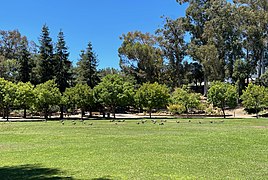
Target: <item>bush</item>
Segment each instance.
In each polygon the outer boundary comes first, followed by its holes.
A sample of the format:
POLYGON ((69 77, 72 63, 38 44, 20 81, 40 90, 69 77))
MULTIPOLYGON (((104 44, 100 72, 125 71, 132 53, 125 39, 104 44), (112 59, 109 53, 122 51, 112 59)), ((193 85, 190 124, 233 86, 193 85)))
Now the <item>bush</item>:
POLYGON ((180 104, 171 104, 173 105, 169 105, 168 108, 169 112, 173 114, 173 115, 176 114, 181 114, 185 112, 186 110, 184 106, 180 104))
POLYGON ((252 108, 245 108, 244 110, 249 114, 255 114, 260 112, 261 110, 261 108, 256 108, 258 109, 252 108))

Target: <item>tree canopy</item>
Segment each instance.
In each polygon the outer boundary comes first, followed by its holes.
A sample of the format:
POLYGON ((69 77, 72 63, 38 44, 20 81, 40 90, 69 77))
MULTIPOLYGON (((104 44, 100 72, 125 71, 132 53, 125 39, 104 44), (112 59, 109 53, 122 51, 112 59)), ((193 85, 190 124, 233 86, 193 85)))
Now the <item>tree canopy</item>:
POLYGON ((170 97, 169 90, 165 85, 158 84, 157 82, 153 83, 144 83, 137 91, 135 95, 135 100, 137 105, 142 107, 144 108, 148 108, 149 114, 151 119, 152 108, 161 108, 165 107, 168 103, 169 97, 170 97))
POLYGON ((237 103, 238 94, 237 93, 236 87, 230 84, 222 82, 213 82, 209 90, 208 91, 208 101, 212 103, 214 107, 215 106, 221 108, 222 111, 225 119, 226 116, 225 115, 225 110, 227 107, 232 108, 236 107, 237 103))
POLYGON ((258 118, 259 117, 258 112, 262 109, 268 106, 267 101, 268 103, 268 93, 267 89, 263 86, 255 85, 251 83, 250 83, 246 89, 245 91, 244 89, 242 96, 241 95, 242 103, 245 108, 254 109, 256 113, 256 117, 258 118))
POLYGON ((120 75, 116 74, 110 74, 106 76, 101 80, 101 81, 94 89, 94 96, 99 103, 110 108, 110 111, 112 111, 114 115, 114 119, 115 117, 115 113, 116 107, 121 106, 123 106, 132 105, 133 101, 134 93, 134 86, 131 82, 127 81, 124 80, 120 75))

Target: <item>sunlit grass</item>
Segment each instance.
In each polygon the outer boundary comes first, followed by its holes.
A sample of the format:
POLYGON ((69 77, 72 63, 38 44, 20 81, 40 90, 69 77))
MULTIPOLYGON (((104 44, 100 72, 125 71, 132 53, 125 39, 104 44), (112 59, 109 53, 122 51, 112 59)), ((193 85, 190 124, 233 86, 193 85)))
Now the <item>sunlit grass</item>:
MULTIPOLYGON (((109 179, 266 179, 268 176, 268 120, 264 119, 228 119, 223 122, 219 119, 194 119, 189 122, 185 119, 181 119, 179 124, 174 120, 168 120, 164 125, 152 124, 149 119, 145 124, 136 124, 137 121, 129 120, 115 123, 107 121, 90 121, 94 123, 90 126, 88 120, 85 125, 79 121, 75 125, 70 121, 66 121, 64 125, 59 122, 11 123, 0 123, 0 152, 1 156, 0 160, 1 168, 25 165, 37 165, 45 168, 60 169, 58 176, 67 177, 71 177, 75 179, 92 179, 96 178, 109 179)), ((8 176, 7 172, 4 176, 8 176)))

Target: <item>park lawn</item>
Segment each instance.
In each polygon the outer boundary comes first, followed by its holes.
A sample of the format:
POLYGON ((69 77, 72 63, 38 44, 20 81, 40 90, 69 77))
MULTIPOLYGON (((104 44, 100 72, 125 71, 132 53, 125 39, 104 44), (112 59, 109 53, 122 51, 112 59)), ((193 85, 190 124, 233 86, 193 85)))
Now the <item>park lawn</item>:
POLYGON ((23 122, 0 123, 0 179, 147 179, 267 179, 268 175, 268 119, 228 119, 223 122, 219 119, 192 119, 190 123, 185 119, 181 119, 179 125, 175 119, 170 119, 164 125, 152 124, 149 119, 145 124, 135 124, 140 120, 127 120, 116 124, 113 122, 92 120, 93 126, 89 125, 89 121, 84 124, 79 121, 74 126, 71 121, 66 121, 64 125, 57 121, 39 122, 23 122))

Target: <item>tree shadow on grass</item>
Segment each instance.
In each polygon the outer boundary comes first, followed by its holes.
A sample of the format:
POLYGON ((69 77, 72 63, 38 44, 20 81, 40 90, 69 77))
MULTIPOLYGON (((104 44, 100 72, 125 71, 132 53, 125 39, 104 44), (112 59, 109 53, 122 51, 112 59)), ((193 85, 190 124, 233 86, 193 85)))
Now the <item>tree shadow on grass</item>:
POLYGON ((105 176, 103 177, 90 179, 93 180, 112 180, 111 176, 105 176))
POLYGON ((73 178, 71 177, 63 177, 60 175, 62 172, 61 170, 53 168, 48 168, 42 167, 38 165, 30 165, 26 164, 28 165, 10 166, 8 166, 0 167, 0 179, 3 180, 34 180, 38 179, 47 180, 73 180, 73 178))

